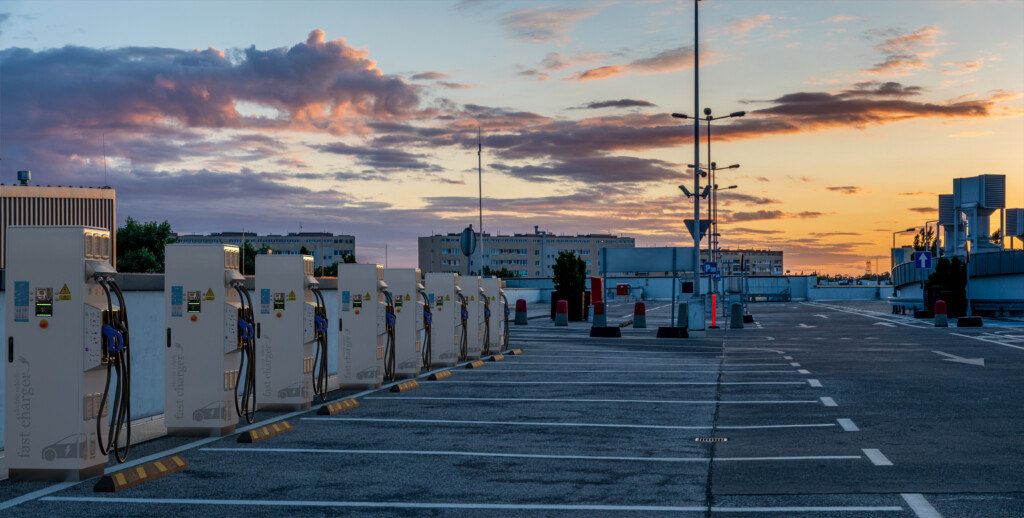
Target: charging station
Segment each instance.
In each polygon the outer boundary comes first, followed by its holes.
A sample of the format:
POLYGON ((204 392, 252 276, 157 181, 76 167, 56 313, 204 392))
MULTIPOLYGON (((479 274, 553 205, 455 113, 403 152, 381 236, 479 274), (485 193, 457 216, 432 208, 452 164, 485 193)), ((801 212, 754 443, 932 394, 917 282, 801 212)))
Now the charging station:
POLYGON ((241 416, 252 422, 256 406, 255 395, 254 334, 252 303, 244 286, 244 277, 239 273, 240 255, 236 245, 204 244, 172 244, 165 247, 165 321, 167 332, 165 355, 165 423, 169 435, 192 435, 217 436, 233 432, 241 416))
POLYGON ((504 343, 502 331, 502 325, 504 317, 504 307, 502 286, 503 282, 499 277, 486 277, 481 280, 484 302, 484 323, 483 321, 485 339, 484 344, 484 354, 496 354, 502 352, 504 343))
POLYGON ((130 341, 124 297, 114 279, 116 273, 111 264, 112 239, 108 230, 81 226, 12 226, 7 228, 7 267, 5 383, 5 460, 11 479, 75 481, 102 474, 111 449, 119 462, 126 460, 130 443, 130 341), (124 444, 123 456, 118 446, 124 444))
POLYGON ((256 328, 257 388, 260 408, 296 410, 309 407, 314 394, 314 379, 317 387, 316 394, 320 395, 326 384, 326 347, 321 352, 320 343, 326 336, 327 321, 320 310, 322 305, 318 282, 314 277, 314 261, 312 256, 263 254, 255 257, 256 279, 255 287, 259 303, 256 328))
POLYGON ((391 355, 395 348, 386 351, 394 335, 393 323, 389 322, 388 300, 391 296, 383 277, 383 267, 375 264, 338 264, 339 327, 338 348, 338 381, 341 388, 379 388, 387 374, 385 354, 391 355))
POLYGON ((431 344, 429 361, 431 368, 453 366, 458 363, 462 321, 459 301, 460 297, 460 289, 458 285, 458 274, 452 273, 426 273, 424 281, 427 300, 431 310, 432 319, 431 326, 431 344))
POLYGON ((484 329, 484 297, 481 277, 477 276, 459 277, 460 287, 467 303, 466 311, 468 312, 465 331, 466 341, 466 358, 475 360, 481 358, 483 349, 484 329))
POLYGON ((394 347, 395 353, 395 362, 394 377, 399 378, 412 378, 418 376, 422 368, 421 336, 424 328, 424 305, 419 291, 423 289, 421 271, 417 268, 384 269, 384 280, 394 298, 394 309, 396 318, 394 347))

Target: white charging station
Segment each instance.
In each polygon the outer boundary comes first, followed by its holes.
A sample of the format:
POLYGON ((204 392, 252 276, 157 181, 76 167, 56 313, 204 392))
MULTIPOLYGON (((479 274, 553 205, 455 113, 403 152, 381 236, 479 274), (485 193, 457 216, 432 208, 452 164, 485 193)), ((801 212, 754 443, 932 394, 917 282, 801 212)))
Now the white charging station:
POLYGON ((487 333, 489 352, 492 354, 496 354, 502 351, 503 341, 503 328, 504 314, 503 293, 502 286, 503 282, 500 278, 494 277, 486 277, 481 280, 485 303, 485 311, 490 314, 485 314, 485 322, 487 333))
POLYGON ((338 381, 341 388, 375 388, 383 385, 385 346, 388 338, 385 311, 385 297, 383 292, 388 288, 383 279, 383 267, 375 264, 351 264, 338 264, 339 321, 338 326, 338 381))
POLYGON ((241 297, 234 286, 245 281, 239 272, 240 256, 238 246, 215 244, 172 244, 165 247, 165 321, 167 332, 165 355, 165 423, 169 435, 223 435, 233 432, 239 419, 236 409, 236 386, 239 376, 240 342, 250 330, 239 331, 241 297))
POLYGON ((295 255, 262 254, 255 257, 256 276, 255 285, 258 300, 256 338, 257 378, 256 391, 260 409, 297 409, 309 407, 314 394, 313 386, 317 326, 326 327, 326 320, 317 317, 318 298, 315 293, 319 283, 314 277, 314 261, 311 255, 295 255))
POLYGON ((384 269, 384 280, 393 296, 396 316, 395 333, 395 378, 410 378, 418 376, 422 368, 421 336, 424 328, 423 302, 419 294, 422 287, 421 271, 417 268, 384 269))
POLYGON ((431 331, 431 349, 430 360, 432 368, 452 366, 458 364, 459 350, 459 342, 461 334, 461 323, 459 297, 458 274, 452 273, 426 273, 424 281, 428 300, 431 307, 432 318, 431 331))
POLYGON ((475 360, 481 358, 484 335, 484 311, 482 281, 480 276, 465 276, 458 279, 463 296, 468 300, 467 308, 468 314, 466 335, 467 339, 467 358, 475 360))
MULTIPOLYGON (((7 228, 7 269, 5 373, 5 461, 11 479, 59 480, 76 481, 102 474, 108 456, 102 443, 124 442, 110 439, 109 413, 127 411, 114 401, 114 388, 103 398, 108 366, 120 362, 115 380, 130 379, 130 361, 123 346, 127 327, 121 330, 114 321, 124 314, 120 291, 112 282, 115 271, 109 262, 112 248, 109 230, 78 226, 51 227, 13 226, 7 228)), ((121 420, 130 424, 130 413, 121 420)))

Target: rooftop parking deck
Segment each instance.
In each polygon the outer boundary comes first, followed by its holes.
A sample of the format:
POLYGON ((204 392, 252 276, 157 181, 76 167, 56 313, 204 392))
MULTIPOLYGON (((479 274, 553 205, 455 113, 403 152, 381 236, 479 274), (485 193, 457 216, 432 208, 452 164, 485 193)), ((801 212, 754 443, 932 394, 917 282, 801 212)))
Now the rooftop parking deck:
MULTIPOLYGON (((388 389, 332 392, 328 400, 357 398, 359 407, 330 416, 317 415, 318 404, 303 412, 259 412, 253 429, 285 420, 295 429, 253 444, 239 444, 237 434, 221 438, 161 438, 134 446, 129 464, 108 466, 109 473, 177 453, 188 462, 188 469, 115 493, 93 493, 94 479, 79 483, 0 482, 2 516, 219 515, 515 516, 560 515, 798 516, 991 517, 1024 516, 1024 327, 934 328, 929 322, 891 315, 885 302, 835 302, 750 304, 756 322, 741 329, 710 329, 705 339, 656 339, 655 331, 670 320, 668 303, 648 303, 646 329, 623 328, 623 338, 589 338, 589 322, 557 328, 544 316, 511 329, 511 346, 523 351, 475 369, 453 368, 451 377, 436 382, 421 376, 418 389, 395 393, 388 389), (725 442, 696 442, 701 437, 725 442)), ((631 318, 633 304, 611 304, 607 312, 610 326, 631 318)), ((531 313, 545 316, 547 306, 536 305, 531 313)))

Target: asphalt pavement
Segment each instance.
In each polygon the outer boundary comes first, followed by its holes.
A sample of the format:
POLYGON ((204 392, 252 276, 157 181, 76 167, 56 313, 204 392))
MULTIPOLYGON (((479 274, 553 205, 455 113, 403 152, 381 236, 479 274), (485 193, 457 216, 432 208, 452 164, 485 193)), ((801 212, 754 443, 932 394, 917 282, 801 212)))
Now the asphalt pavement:
MULTIPOLYGON (((669 324, 669 303, 649 302, 646 329, 623 328, 622 338, 589 338, 589 322, 557 328, 545 317, 511 329, 511 346, 523 351, 477 369, 453 368, 451 378, 432 382, 421 376, 418 388, 396 394, 388 390, 331 392, 330 399, 357 397, 359 407, 330 416, 316 415, 317 405, 304 412, 260 412, 253 428, 287 419, 294 430, 251 444, 237 443, 237 435, 220 438, 162 438, 135 446, 129 466, 109 464, 109 473, 176 452, 189 462, 188 469, 115 493, 93 493, 95 479, 78 483, 0 482, 0 512, 5 516, 177 516, 185 514, 311 516, 606 516, 637 515, 803 517, 1024 517, 1024 326, 1005 323, 978 328, 934 328, 931 322, 891 315, 880 302, 804 302, 751 304, 755 322, 740 329, 710 329, 703 339, 657 339, 657 326, 669 324)), ((633 303, 611 303, 607 312, 610 325, 629 320, 633 303)), ((548 308, 536 305, 530 314, 542 315, 548 308)))

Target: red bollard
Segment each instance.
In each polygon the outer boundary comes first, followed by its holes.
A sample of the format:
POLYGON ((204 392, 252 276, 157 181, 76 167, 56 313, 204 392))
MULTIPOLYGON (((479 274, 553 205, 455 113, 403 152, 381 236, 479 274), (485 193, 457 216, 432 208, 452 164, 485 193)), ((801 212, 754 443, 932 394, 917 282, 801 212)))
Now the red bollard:
POLYGON ((556 305, 555 326, 568 326, 568 302, 565 300, 559 300, 556 305))
POLYGON ((634 308, 633 328, 646 328, 646 310, 644 302, 636 302, 634 308))
POLYGON ((712 294, 712 309, 711 313, 712 319, 712 323, 711 328, 717 328, 717 321, 716 317, 717 313, 717 294, 712 294))
POLYGON ((527 306, 527 302, 523 299, 519 299, 516 301, 515 314, 515 319, 514 321, 515 325, 528 325, 527 306))
POLYGON ((597 302, 604 302, 604 294, 603 279, 599 277, 591 277, 591 298, 592 304, 596 306, 597 302))
POLYGON ((605 306, 604 302, 599 301, 594 303, 594 314, 593 327, 607 327, 607 319, 605 311, 605 306))
POLYGON ((934 312, 935 324, 934 322, 935 327, 948 327, 948 319, 946 305, 945 301, 941 300, 937 300, 935 304, 934 312))

